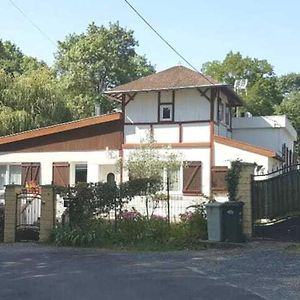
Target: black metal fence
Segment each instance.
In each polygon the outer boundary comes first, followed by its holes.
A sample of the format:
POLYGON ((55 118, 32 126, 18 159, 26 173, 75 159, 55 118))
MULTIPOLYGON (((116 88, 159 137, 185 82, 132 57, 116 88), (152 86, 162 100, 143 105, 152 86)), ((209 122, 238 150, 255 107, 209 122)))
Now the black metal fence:
POLYGON ((300 164, 294 164, 268 174, 258 175, 253 176, 252 185, 252 214, 254 222, 258 222, 263 219, 272 220, 276 220, 290 216, 300 214, 300 164))
POLYGON ((39 238, 40 219, 41 213, 41 195, 38 193, 28 192, 24 190, 19 194, 17 195, 16 212, 16 241, 38 240, 39 238))

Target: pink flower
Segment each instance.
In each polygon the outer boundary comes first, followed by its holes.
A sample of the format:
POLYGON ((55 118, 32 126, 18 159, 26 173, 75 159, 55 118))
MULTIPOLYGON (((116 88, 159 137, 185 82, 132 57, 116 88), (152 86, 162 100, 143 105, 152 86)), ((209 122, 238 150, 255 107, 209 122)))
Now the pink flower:
POLYGON ((141 218, 142 216, 139 212, 134 210, 135 211, 125 211, 121 213, 121 219, 126 220, 137 220, 141 218))
POLYGON ((193 212, 186 212, 182 214, 180 214, 180 220, 183 222, 189 222, 191 220, 193 216, 193 212))

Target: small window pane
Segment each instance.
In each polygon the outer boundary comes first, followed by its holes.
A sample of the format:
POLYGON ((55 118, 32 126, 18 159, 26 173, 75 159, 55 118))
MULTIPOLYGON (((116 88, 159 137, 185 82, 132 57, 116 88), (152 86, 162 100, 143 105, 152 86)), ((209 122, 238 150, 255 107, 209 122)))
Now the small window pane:
POLYGON ((167 104, 165 105, 161 105, 160 108, 160 119, 163 121, 171 121, 172 119, 172 106, 171 104, 167 104))
POLYGON ((171 115, 171 111, 169 107, 164 107, 163 110, 163 119, 170 119, 171 115))
POLYGON ((6 181, 6 169, 7 169, 6 165, 0 165, 0 189, 3 190, 5 185, 7 184, 6 181))
POLYGON ((75 165, 75 182, 76 184, 80 182, 87 182, 87 164, 77 164, 79 165, 75 165))
POLYGON ((9 168, 9 184, 21 184, 21 166, 19 165, 11 165, 9 168))
POLYGON ((180 189, 180 169, 176 170, 170 171, 169 176, 170 176, 169 180, 170 184, 170 191, 179 191, 180 189))
POLYGON ((230 110, 228 106, 226 106, 225 115, 225 121, 226 125, 230 125, 230 110))

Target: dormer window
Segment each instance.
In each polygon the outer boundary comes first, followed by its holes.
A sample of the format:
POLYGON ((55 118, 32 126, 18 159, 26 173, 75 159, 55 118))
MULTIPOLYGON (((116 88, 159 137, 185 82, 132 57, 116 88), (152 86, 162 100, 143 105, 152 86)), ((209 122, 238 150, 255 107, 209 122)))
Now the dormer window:
POLYGON ((173 119, 173 106, 170 102, 170 104, 161 104, 160 107, 160 121, 172 121, 173 119))

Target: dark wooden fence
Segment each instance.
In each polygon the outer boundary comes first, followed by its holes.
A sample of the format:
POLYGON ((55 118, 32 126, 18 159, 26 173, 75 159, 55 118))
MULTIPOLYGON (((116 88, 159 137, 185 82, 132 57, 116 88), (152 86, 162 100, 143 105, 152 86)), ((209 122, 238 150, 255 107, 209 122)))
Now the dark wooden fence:
POLYGON ((254 175, 252 181, 252 211, 253 221, 256 222, 262 219, 276 220, 290 216, 300 214, 300 164, 299 164, 289 166, 268 174, 262 175, 254 175))

